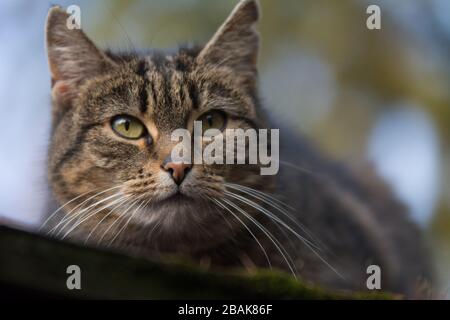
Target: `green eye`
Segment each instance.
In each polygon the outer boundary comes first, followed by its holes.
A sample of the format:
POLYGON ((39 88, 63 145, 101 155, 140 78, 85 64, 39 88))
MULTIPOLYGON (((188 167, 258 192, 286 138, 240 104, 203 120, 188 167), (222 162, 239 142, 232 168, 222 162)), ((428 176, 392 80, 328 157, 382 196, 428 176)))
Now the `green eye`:
POLYGON ((217 129, 222 131, 225 127, 226 123, 226 117, 224 113, 219 111, 213 111, 205 113, 198 118, 197 121, 202 121, 202 126, 203 134, 206 130, 211 129, 217 129))
POLYGON ((112 119, 111 125, 114 131, 120 136, 124 138, 131 139, 138 139, 143 136, 145 132, 145 128, 141 121, 140 121, 135 118, 128 116, 118 116, 112 119))

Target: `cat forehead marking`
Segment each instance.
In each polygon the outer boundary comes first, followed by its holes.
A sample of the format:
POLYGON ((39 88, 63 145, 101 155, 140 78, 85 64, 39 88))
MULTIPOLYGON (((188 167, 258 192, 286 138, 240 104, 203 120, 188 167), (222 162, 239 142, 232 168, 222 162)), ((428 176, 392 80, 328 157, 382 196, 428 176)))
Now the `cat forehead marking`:
POLYGON ((186 126, 186 120, 190 112, 194 107, 192 96, 193 94, 192 84, 187 73, 176 69, 173 57, 165 56, 163 57, 157 56, 155 57, 148 57, 144 60, 146 64, 146 70, 143 75, 144 79, 144 89, 145 93, 141 93, 142 100, 146 100, 146 106, 145 111, 153 120, 159 129, 165 131, 169 131, 186 126))

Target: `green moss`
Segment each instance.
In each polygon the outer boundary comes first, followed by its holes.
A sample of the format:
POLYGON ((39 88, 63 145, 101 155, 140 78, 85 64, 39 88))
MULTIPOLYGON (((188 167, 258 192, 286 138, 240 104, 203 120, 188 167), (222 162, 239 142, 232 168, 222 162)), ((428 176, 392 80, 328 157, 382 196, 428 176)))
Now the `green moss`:
POLYGON ((0 228, 0 283, 16 291, 37 293, 57 297, 91 298, 156 299, 249 299, 377 299, 388 299, 394 297, 384 293, 351 293, 333 292, 307 285, 281 272, 266 270, 260 270, 251 275, 237 272, 213 272, 200 269, 187 262, 179 261, 150 261, 145 259, 126 256, 115 253, 88 248, 50 239, 37 235, 5 227, 0 228), (82 290, 68 290, 66 286, 67 275, 66 270, 72 263, 81 267, 82 290))

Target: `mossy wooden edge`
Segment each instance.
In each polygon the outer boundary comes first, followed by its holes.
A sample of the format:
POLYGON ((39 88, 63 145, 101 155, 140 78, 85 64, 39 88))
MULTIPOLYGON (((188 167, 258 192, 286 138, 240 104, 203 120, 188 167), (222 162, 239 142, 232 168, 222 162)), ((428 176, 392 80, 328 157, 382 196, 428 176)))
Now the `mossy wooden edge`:
POLYGON ((0 225, 0 285, 18 292, 31 292, 46 296, 66 298, 109 298, 132 299, 391 299, 395 296, 382 293, 351 293, 333 292, 306 285, 281 272, 261 270, 250 275, 233 272, 218 273, 197 268, 188 263, 177 261, 150 261, 146 259, 127 256, 111 252, 84 247, 48 238, 35 234, 0 225), (78 265, 81 269, 81 290, 68 290, 66 284, 67 277, 66 270, 69 265, 78 265))

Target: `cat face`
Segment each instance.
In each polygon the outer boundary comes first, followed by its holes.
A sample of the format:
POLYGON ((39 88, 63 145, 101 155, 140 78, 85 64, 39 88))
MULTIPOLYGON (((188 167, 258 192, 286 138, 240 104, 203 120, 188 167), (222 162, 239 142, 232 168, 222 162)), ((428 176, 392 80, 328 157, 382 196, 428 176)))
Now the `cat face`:
POLYGON ((50 9, 47 24, 47 49, 52 78, 53 128, 49 159, 49 179, 56 198, 61 205, 70 202, 64 209, 68 217, 78 215, 73 221, 84 221, 75 226, 77 230, 93 230, 93 226, 113 224, 141 228, 145 226, 160 225, 167 234, 192 237, 193 226, 210 225, 209 233, 222 234, 224 222, 216 207, 211 206, 211 200, 222 197, 227 183, 234 183, 260 189, 270 188, 269 178, 260 177, 258 165, 181 164, 171 161, 171 152, 176 143, 170 139, 173 131, 180 128, 193 130, 194 121, 201 121, 204 128, 229 129, 243 129, 264 127, 256 93, 256 62, 258 47, 258 36, 253 27, 259 17, 256 1, 242 1, 208 43, 203 48, 181 49, 172 54, 157 52, 149 55, 127 54, 115 54, 99 50, 80 29, 69 30, 66 26, 67 14, 59 8, 50 9))

